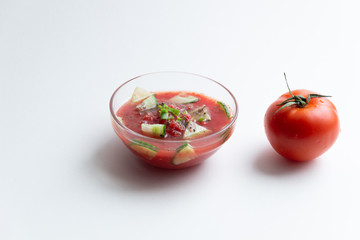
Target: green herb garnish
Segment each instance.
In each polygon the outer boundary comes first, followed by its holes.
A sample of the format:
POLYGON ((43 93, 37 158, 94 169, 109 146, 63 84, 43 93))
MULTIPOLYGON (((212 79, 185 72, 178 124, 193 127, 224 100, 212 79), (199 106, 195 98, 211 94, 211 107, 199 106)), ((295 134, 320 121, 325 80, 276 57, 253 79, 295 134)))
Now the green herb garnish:
POLYGON ((168 111, 175 115, 176 116, 178 116, 180 112, 178 109, 173 109, 175 108, 168 107, 168 111))
POLYGON ((159 104, 158 107, 160 111, 160 115, 161 119, 169 119, 169 114, 168 114, 169 112, 173 114, 174 116, 178 116, 180 112, 178 109, 172 108, 163 103, 164 104, 159 104))
POLYGON ((163 119, 168 119, 169 117, 168 111, 166 109, 162 109, 161 111, 160 109, 160 118, 163 119))

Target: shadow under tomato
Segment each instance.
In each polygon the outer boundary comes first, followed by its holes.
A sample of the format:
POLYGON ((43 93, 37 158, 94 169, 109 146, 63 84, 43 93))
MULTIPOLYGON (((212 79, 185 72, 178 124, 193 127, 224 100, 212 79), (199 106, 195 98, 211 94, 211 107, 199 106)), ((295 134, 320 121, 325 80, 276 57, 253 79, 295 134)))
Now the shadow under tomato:
POLYGON ((270 148, 266 148, 256 156, 254 163, 254 168, 263 174, 276 176, 279 175, 285 175, 297 173, 305 170, 309 168, 313 165, 315 161, 299 162, 286 159, 270 148))
POLYGON ((117 187, 132 189, 148 189, 172 187, 185 182, 199 170, 201 165, 192 167, 186 169, 172 170, 157 168, 146 163, 134 155, 118 138, 114 137, 105 142, 96 153, 94 159, 94 163, 96 167, 96 171, 100 171, 108 184, 116 185, 114 186, 117 187))

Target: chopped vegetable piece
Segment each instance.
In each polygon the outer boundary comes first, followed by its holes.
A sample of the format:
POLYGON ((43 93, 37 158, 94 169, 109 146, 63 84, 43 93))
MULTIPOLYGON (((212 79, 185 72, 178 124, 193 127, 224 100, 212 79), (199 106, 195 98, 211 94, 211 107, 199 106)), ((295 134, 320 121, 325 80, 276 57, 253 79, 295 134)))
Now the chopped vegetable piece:
POLYGON ((144 89, 139 87, 136 87, 132 95, 131 100, 132 103, 137 103, 146 98, 152 95, 152 93, 147 90, 144 89))
POLYGON ((180 112, 178 109, 173 109, 175 108, 168 107, 168 111, 175 115, 176 116, 178 116, 180 112))
POLYGON ((152 94, 152 95, 146 98, 143 102, 136 106, 137 109, 141 111, 149 110, 155 108, 157 106, 157 102, 158 103, 156 98, 154 94, 152 94))
POLYGON ((204 106, 195 109, 190 112, 192 113, 190 113, 194 119, 200 122, 206 121, 210 121, 211 120, 211 116, 210 116, 208 108, 207 109, 206 105, 202 105, 204 106))
POLYGON ((158 105, 159 110, 160 108, 160 113, 167 111, 165 112, 171 112, 173 115, 178 116, 180 112, 179 110, 174 108, 170 107, 164 103, 162 103, 158 105))
POLYGON ((143 123, 142 125, 141 123, 141 128, 143 132, 153 136, 160 137, 164 137, 166 132, 166 126, 163 124, 147 124, 143 123))
POLYGON ((164 120, 169 119, 169 115, 168 110, 164 109, 161 109, 160 114, 160 118, 164 120))
POLYGON ((221 108, 225 113, 228 119, 229 118, 230 120, 231 116, 230 111, 228 106, 222 102, 218 101, 217 103, 219 104, 221 108))
POLYGON ((158 148, 150 144, 139 140, 133 139, 129 145, 131 148, 143 156, 150 160, 156 156, 158 151, 158 148))
POLYGON ((194 103, 200 100, 201 99, 190 95, 186 96, 182 96, 181 94, 176 96, 175 96, 168 100, 170 101, 177 104, 185 104, 194 103))
POLYGON ((199 125, 192 121, 190 121, 187 125, 187 126, 184 133, 184 139, 188 139, 196 137, 200 135, 206 134, 211 132, 212 131, 204 127, 199 125))
POLYGON ((195 152, 193 148, 189 143, 185 143, 176 149, 176 152, 173 159, 172 160, 172 164, 177 165, 179 165, 187 162, 195 158, 196 156, 195 152))
POLYGON ((169 113, 171 113, 175 116, 178 116, 180 112, 179 110, 174 108, 170 107, 163 103, 162 103, 158 105, 158 107, 160 111, 159 114, 160 112, 160 119, 166 120, 169 119, 173 119, 174 117, 169 115, 169 113))

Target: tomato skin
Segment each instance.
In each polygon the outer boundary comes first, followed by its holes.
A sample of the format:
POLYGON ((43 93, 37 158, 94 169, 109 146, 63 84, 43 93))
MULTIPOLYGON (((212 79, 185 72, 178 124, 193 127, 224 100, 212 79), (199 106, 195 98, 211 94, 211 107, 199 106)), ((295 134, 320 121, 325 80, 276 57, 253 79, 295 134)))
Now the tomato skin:
MULTIPOLYGON (((338 114, 336 109, 332 102, 327 98, 323 97, 316 98, 312 98, 306 107, 301 108, 296 105, 286 107, 275 113, 281 106, 277 105, 291 97, 290 93, 285 93, 279 97, 276 101, 269 106, 265 115, 264 124, 267 137, 272 146, 279 154, 288 159, 298 161, 307 161, 317 158, 329 149, 333 145, 337 138, 340 130, 340 124, 338 114)), ((300 89, 292 91, 293 95, 301 95, 306 97, 311 93, 316 93, 308 90, 300 89)))

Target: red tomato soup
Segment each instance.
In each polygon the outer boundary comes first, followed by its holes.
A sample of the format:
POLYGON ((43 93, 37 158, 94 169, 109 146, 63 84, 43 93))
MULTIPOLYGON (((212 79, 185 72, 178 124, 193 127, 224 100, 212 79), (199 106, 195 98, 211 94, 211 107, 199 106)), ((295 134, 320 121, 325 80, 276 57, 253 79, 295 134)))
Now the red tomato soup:
POLYGON ((136 89, 131 99, 119 108, 116 115, 123 125, 135 132, 144 136, 151 137, 146 139, 134 137, 131 139, 119 135, 128 147, 137 155, 153 165, 166 168, 182 168, 191 166, 199 163, 217 150, 220 145, 229 138, 232 132, 232 128, 228 129, 221 134, 216 136, 217 139, 206 138, 204 141, 191 141, 194 139, 200 138, 220 131, 232 121, 231 111, 227 105, 205 95, 193 92, 157 92, 153 93, 140 91, 140 94, 136 94, 136 89), (210 144, 203 144, 207 140, 210 144))

